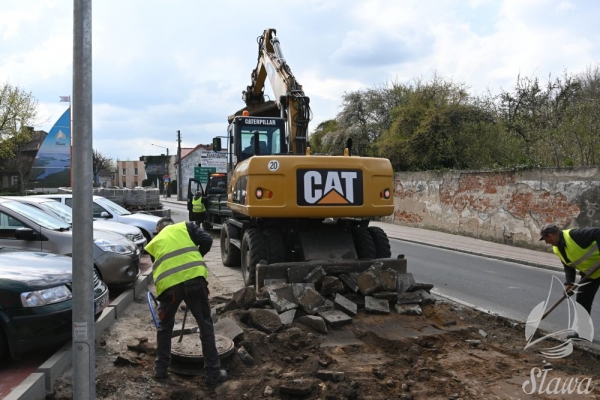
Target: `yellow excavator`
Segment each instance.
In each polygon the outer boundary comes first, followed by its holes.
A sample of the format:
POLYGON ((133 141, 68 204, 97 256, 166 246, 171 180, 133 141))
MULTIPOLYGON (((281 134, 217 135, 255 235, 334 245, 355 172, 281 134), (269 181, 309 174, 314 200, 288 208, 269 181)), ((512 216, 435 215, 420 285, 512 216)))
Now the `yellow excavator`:
POLYGON ((353 156, 350 138, 342 156, 312 155, 307 142, 308 124, 311 118, 309 100, 284 59, 275 29, 267 29, 258 39, 259 50, 257 67, 251 73, 251 83, 241 96, 247 106, 228 118, 229 123, 224 147, 220 136, 213 140, 213 150, 227 153, 227 194, 204 193, 207 209, 205 226, 221 225, 221 253, 224 266, 241 266, 245 284, 261 286, 266 277, 285 277, 284 270, 310 262, 342 267, 363 260, 371 264, 374 259, 385 264, 391 257, 389 239, 381 228, 368 226, 373 217, 392 215, 394 209, 393 192, 393 170, 388 159, 353 156), (275 100, 265 101, 264 86, 268 78, 275 96, 275 100), (274 275, 257 274, 257 266, 269 266, 274 275))

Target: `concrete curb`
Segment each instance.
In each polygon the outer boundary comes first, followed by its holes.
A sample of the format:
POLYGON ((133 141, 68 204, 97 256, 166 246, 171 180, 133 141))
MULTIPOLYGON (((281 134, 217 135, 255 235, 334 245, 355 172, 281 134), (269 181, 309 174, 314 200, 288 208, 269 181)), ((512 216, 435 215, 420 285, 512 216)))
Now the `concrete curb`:
MULTIPOLYGON (((19 385, 12 390, 3 400, 42 400, 46 399, 46 395, 51 392, 54 383, 72 364, 72 343, 68 342, 39 367, 37 371, 31 374, 19 385)), ((124 291, 106 307, 102 314, 95 324, 95 332, 97 337, 114 323, 127 307, 135 298, 143 293, 150 281, 151 275, 141 275, 136 283, 130 288, 124 291)))

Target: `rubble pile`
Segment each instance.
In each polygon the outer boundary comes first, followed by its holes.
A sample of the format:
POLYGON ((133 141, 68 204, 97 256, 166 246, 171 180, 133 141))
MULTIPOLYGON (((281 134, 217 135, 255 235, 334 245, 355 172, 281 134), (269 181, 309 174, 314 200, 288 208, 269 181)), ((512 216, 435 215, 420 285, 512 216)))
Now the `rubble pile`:
POLYGON ((316 267, 305 277, 303 283, 288 283, 282 279, 266 279, 264 287, 256 291, 254 287, 245 287, 234 293, 231 299, 220 304, 213 309, 216 315, 235 310, 249 310, 246 319, 249 326, 269 334, 276 332, 296 321, 311 328, 317 332, 324 334, 328 332, 328 327, 334 328, 350 324, 360 308, 368 313, 379 314, 387 314, 394 312, 405 315, 422 315, 422 306, 434 303, 436 299, 429 293, 434 285, 417 283, 411 273, 399 273, 392 269, 384 269, 380 263, 376 263, 362 273, 342 274, 338 276, 328 275, 322 267, 316 267))

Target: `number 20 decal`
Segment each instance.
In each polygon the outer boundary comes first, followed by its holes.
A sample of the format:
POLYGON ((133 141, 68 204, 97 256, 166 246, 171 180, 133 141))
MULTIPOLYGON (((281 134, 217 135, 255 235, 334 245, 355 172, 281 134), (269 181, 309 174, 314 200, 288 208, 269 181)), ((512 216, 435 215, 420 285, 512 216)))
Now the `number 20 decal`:
POLYGON ((278 160, 270 160, 268 163, 268 170, 273 171, 277 171, 279 168, 279 164, 278 160))

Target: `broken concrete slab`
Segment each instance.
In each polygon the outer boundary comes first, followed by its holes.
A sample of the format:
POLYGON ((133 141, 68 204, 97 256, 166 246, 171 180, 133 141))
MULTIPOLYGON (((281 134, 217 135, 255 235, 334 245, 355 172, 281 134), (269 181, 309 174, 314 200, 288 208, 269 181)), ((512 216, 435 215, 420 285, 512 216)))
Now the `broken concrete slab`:
POLYGON ((295 298, 297 300, 305 289, 308 288, 315 289, 315 285, 312 283, 291 283, 292 290, 295 298))
POLYGON ((430 293, 432 288, 434 287, 434 285, 429 283, 418 283, 414 282, 407 290, 409 292, 413 292, 417 291, 421 289, 426 291, 426 292, 430 293))
POLYGON ((389 314, 390 312, 389 304, 388 300, 384 299, 378 299, 374 297, 370 296, 365 296, 365 310, 372 313, 383 314, 389 314))
POLYGON ((426 291, 422 289, 420 289, 414 292, 414 293, 418 294, 422 299, 421 305, 423 306, 435 303, 436 299, 435 297, 426 291))
POLYGON ((382 269, 377 275, 382 287, 382 291, 396 291, 397 288, 398 274, 397 272, 391 269, 382 269))
POLYGON ((326 276, 322 279, 320 292, 323 296, 327 296, 332 294, 341 293, 345 290, 345 286, 343 282, 337 277, 333 276, 326 276))
POLYGON ((326 323, 333 327, 338 327, 346 325, 352 323, 352 318, 345 313, 341 311, 337 310, 329 311, 320 312, 319 315, 324 319, 326 323))
POLYGON ((398 275, 397 289, 396 290, 398 294, 402 294, 406 292, 415 282, 414 276, 410 273, 404 273, 398 275))
POLYGON ((358 275, 356 279, 357 284, 361 293, 366 296, 380 289, 381 288, 381 284, 374 269, 371 268, 366 271, 358 275))
POLYGON ((396 304, 395 307, 397 313, 401 315, 422 315, 422 310, 419 304, 396 304))
POLYGON ((396 303, 397 299, 397 292, 387 291, 383 292, 377 292, 372 294, 371 296, 380 299, 384 299, 389 301, 392 305, 396 303))
POLYGON ((334 306, 340 310, 344 312, 350 316, 354 316, 357 314, 358 308, 357 304, 348 299, 342 295, 338 293, 335 297, 334 302, 334 306))
POLYGON ((279 316, 282 324, 288 326, 292 324, 297 310, 296 309, 292 309, 279 314, 279 316))
POLYGON ((417 293, 411 292, 405 292, 407 293, 399 294, 397 300, 397 304, 403 305, 404 304, 421 304, 422 302, 422 296, 417 293))
POLYGON ((319 267, 314 268, 311 272, 304 277, 303 281, 306 283, 311 283, 318 287, 323 279, 327 274, 324 270, 322 266, 317 266, 319 267))
POLYGON ((354 277, 352 275, 354 274, 340 274, 339 278, 352 292, 357 293, 359 290, 359 288, 354 277))
POLYGON ((244 334, 244 331, 234 319, 230 318, 221 318, 214 326, 215 334, 226 337, 234 341, 236 340, 244 334))
POLYGON ((246 310, 254 306, 256 299, 256 292, 254 287, 245 287, 233 293, 233 301, 235 301, 239 307, 246 310))
POLYGON ((268 294, 271 306, 279 313, 281 313, 298 307, 291 286, 286 284, 285 286, 273 289, 268 290, 268 294))
POLYGON ((280 330, 283 326, 280 317, 269 310, 257 309, 251 309, 248 311, 250 318, 250 324, 257 329, 268 334, 276 332, 280 330))
POLYGON ((298 304, 303 310, 309 314, 316 314, 318 307, 324 304, 325 300, 315 289, 310 288, 306 288, 301 294, 297 300, 298 304))
POLYGON ((242 345, 237 351, 238 354, 243 363, 247 365, 251 366, 255 365, 255 362, 253 358, 242 345))
POLYGON ((321 312, 335 310, 335 307, 332 301, 325 299, 324 303, 316 308, 315 311, 317 314, 321 312))
POLYGON ((307 315, 309 316, 304 316, 297 319, 298 322, 303 324, 307 326, 320 333, 327 334, 327 329, 326 324, 323 318, 318 316, 307 315))

